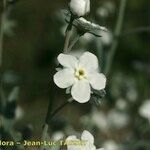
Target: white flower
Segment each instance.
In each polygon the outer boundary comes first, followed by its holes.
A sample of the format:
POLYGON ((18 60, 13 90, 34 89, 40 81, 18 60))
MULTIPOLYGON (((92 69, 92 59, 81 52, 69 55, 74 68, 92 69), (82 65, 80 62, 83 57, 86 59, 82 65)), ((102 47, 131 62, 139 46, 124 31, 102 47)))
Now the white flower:
POLYGON ((116 108, 120 110, 125 110, 127 107, 127 103, 125 99, 121 98, 119 98, 116 102, 116 108))
POLYGON ((81 136, 81 139, 79 139, 75 136, 74 135, 70 136, 66 139, 67 144, 68 142, 67 149, 68 150, 105 150, 102 148, 96 149, 95 145, 94 144, 94 139, 93 135, 89 132, 85 130, 85 132, 84 130, 81 136), (69 144, 69 141, 76 142, 82 143, 80 144, 76 144, 72 145, 74 144, 69 144))
POLYGON ((126 113, 118 111, 118 110, 113 109, 106 113, 105 113, 102 111, 96 110, 98 109, 93 109, 91 115, 89 116, 85 116, 80 119, 82 119, 81 122, 85 125, 91 124, 89 125, 97 127, 100 131, 105 133, 109 131, 110 130, 114 129, 116 130, 121 129, 125 127, 129 124, 130 119, 128 115, 126 113))
POLYGON ((109 150, 121 150, 121 146, 116 143, 116 142, 112 140, 109 140, 107 141, 103 144, 104 148, 104 149, 109 150))
POLYGON ((90 0, 71 0, 70 5, 69 3, 70 10, 74 15, 80 17, 85 15, 90 12, 90 0))
POLYGON ((80 103, 84 103, 90 100, 91 91, 91 87, 96 90, 101 90, 105 88, 106 82, 106 77, 101 73, 99 73, 98 68, 99 68, 98 64, 98 60, 96 56, 93 54, 89 52, 84 52, 79 59, 73 56, 65 54, 59 54, 58 58, 57 58, 59 62, 63 67, 63 69, 57 72, 54 76, 54 81, 57 86, 64 89, 65 88, 67 88, 71 87, 71 94, 74 100, 78 101, 80 103))
POLYGON ((64 135, 64 133, 60 131, 57 132, 56 132, 52 135, 52 139, 53 141, 57 141, 63 139, 64 135))
POLYGON ((129 121, 129 117, 126 113, 122 113, 116 110, 111 110, 108 115, 108 123, 110 126, 110 127, 114 128, 112 127, 119 129, 120 129, 128 125, 129 121))
POLYGON ((143 117, 149 120, 150 123, 150 100, 146 100, 142 105, 139 110, 139 114, 143 117))
POLYGON ((95 109, 94 111, 93 109, 92 116, 91 115, 90 119, 94 124, 96 127, 103 131, 108 131, 109 127, 109 126, 106 114, 105 114, 101 111, 99 111, 95 109))

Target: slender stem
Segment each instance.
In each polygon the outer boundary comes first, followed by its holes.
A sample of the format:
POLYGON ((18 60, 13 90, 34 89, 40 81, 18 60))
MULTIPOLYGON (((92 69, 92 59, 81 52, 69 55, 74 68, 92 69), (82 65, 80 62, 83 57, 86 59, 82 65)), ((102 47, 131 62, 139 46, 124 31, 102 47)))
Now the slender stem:
POLYGON ((98 58, 100 61, 99 62, 99 66, 100 66, 102 71, 103 71, 104 65, 104 59, 102 59, 104 56, 104 52, 103 45, 101 39, 97 38, 95 42, 96 42, 96 51, 98 58))
MULTIPOLYGON (((49 125, 49 123, 54 116, 70 102, 68 101, 64 103, 60 106, 52 113, 51 112, 51 102, 49 102, 48 110, 47 113, 45 121, 43 128, 41 140, 44 141, 46 139, 48 131, 49 125)), ((72 29, 72 25, 74 18, 73 14, 72 16, 71 14, 70 21, 66 30, 66 33, 64 47, 63 52, 66 52, 64 53, 68 52, 68 49, 71 35, 72 29)), ((40 149, 43 150, 43 146, 42 145, 40 149)))
POLYGON ((77 35, 71 43, 68 49, 68 51, 72 51, 71 50, 76 43, 77 43, 79 39, 82 35, 78 34, 77 35))
MULTIPOLYGON (((47 126, 49 125, 45 123, 43 129, 41 141, 47 140, 46 139, 47 135, 49 126, 47 126)), ((40 150, 43 150, 43 146, 41 146, 40 150)))
POLYGON ((50 121, 52 120, 55 115, 67 105, 71 102, 67 101, 65 102, 61 105, 51 114, 50 121))
MULTIPOLYGON (((47 116, 50 114, 48 113, 47 112, 46 121, 43 128, 41 141, 47 140, 46 139, 49 127, 49 124, 50 122, 56 114, 60 111, 67 105, 72 101, 70 101, 69 100, 65 102, 56 109, 51 115, 52 116, 47 116)), ((41 146, 40 150, 43 150, 43 146, 41 146)))
POLYGON ((66 52, 64 53, 68 52, 68 48, 71 35, 72 31, 72 24, 74 19, 73 14, 72 16, 71 14, 70 21, 66 30, 65 40, 63 52, 66 52))
POLYGON ((118 38, 120 35, 123 23, 125 12, 125 11, 127 0, 121 0, 120 3, 119 11, 119 15, 117 21, 115 30, 114 35, 114 40, 109 52, 108 55, 106 62, 105 70, 104 71, 107 76, 109 76, 109 75, 111 68, 112 64, 117 48, 119 42, 118 38))

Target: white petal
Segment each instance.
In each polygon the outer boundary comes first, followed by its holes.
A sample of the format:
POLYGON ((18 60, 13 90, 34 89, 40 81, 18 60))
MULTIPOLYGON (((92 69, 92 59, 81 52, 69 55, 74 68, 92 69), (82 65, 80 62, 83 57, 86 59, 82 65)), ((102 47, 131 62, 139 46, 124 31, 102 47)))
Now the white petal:
POLYGON ((87 81, 83 79, 83 80, 76 81, 76 82, 73 86, 71 90, 71 94, 74 100, 75 100, 80 103, 84 103, 88 101, 89 101, 90 97, 91 90, 90 85, 87 81))
POLYGON ((94 143, 94 139, 93 135, 89 132, 85 130, 84 130, 82 134, 81 139, 86 141, 92 144, 94 143))
POLYGON ((62 54, 59 54, 59 56, 57 58, 60 64, 65 67, 70 68, 75 68, 76 64, 77 66, 78 60, 77 61, 76 57, 70 55, 64 54, 60 53, 62 54))
POLYGON ((95 74, 89 75, 89 81, 93 89, 97 90, 101 90, 105 88, 106 84, 106 79, 105 75, 101 73, 102 74, 98 73, 93 73, 95 74))
POLYGON ((75 15, 79 16, 77 17, 84 16, 86 12, 85 13, 86 9, 86 1, 84 0, 71 0, 70 4, 69 4, 71 12, 75 15))
POLYGON ((98 150, 104 150, 104 148, 98 148, 100 149, 95 149, 98 150))
POLYGON ((70 135, 72 136, 68 136, 66 140, 77 140, 77 137, 74 135, 70 135))
POLYGON ((89 72, 93 72, 98 70, 98 61, 97 57, 93 54, 89 52, 84 52, 86 53, 82 53, 84 54, 80 57, 79 62, 79 66, 84 68, 89 72))
MULTIPOLYGON (((81 145, 76 145, 68 144, 67 146, 67 150, 80 150, 81 149, 81 145)), ((79 141, 80 142, 79 138, 78 140, 76 136, 72 135, 73 136, 70 136, 65 140, 69 142, 70 140, 70 142, 72 141, 76 142, 74 141, 79 141)))
MULTIPOLYGON (((67 150, 85 150, 81 147, 83 146, 79 144, 77 145, 78 144, 72 145, 72 144, 68 144, 67 146, 67 150)), ((78 140, 79 143, 82 141, 78 140)))
POLYGON ((73 70, 71 69, 64 69, 62 70, 57 72, 54 76, 54 81, 57 86, 61 88, 65 88, 69 87, 74 83, 75 79, 73 74, 73 70))
POLYGON ((86 0, 86 7, 85 11, 86 13, 90 12, 90 0, 86 0))

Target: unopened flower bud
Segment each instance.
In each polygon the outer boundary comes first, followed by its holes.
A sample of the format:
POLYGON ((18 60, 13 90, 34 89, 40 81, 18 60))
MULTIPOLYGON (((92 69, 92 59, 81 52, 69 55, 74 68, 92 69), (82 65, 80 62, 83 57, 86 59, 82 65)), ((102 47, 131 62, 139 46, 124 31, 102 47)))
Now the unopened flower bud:
POLYGON ((69 5, 71 13, 76 16, 79 17, 83 16, 90 12, 90 0, 71 0, 71 1, 69 5))

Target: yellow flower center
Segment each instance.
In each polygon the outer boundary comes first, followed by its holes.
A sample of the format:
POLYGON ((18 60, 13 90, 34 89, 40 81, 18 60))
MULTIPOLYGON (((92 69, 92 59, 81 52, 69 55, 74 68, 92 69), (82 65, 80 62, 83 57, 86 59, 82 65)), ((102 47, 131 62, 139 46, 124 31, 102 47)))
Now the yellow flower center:
POLYGON ((75 72, 75 77, 79 80, 84 79, 82 78, 86 78, 86 75, 85 70, 80 68, 81 69, 76 69, 75 72))

